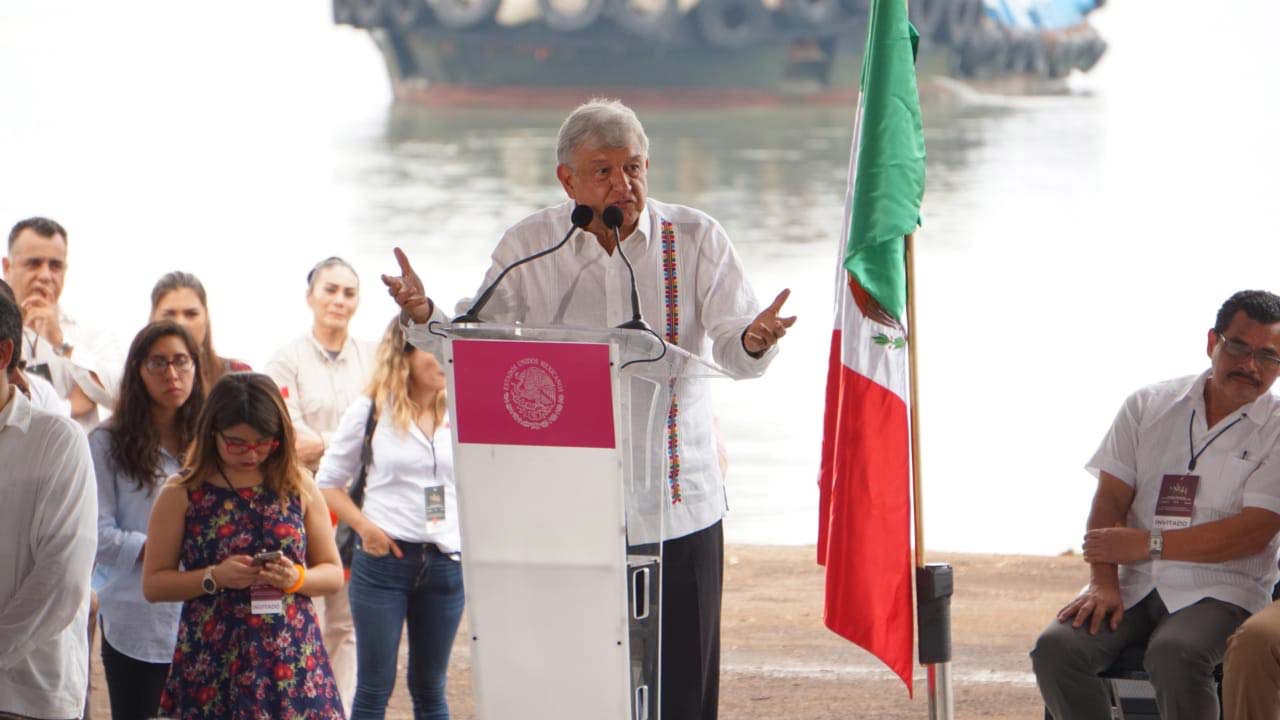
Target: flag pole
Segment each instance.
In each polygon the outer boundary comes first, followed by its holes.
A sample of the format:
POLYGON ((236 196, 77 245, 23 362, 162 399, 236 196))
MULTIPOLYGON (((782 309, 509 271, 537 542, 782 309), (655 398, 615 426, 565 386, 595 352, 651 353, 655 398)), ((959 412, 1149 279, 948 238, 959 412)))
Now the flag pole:
POLYGON ((915 535, 916 586, 919 657, 927 672, 927 693, 930 720, 950 720, 954 717, 951 663, 950 601, 953 583, 953 569, 944 563, 926 564, 924 556, 923 502, 919 422, 920 412, 917 365, 916 272, 914 238, 914 233, 904 236, 907 290, 908 349, 910 412, 910 438, 915 535))
POLYGON ((919 424, 920 408, 917 374, 917 346, 918 330, 915 307, 916 303, 914 233, 905 236, 905 251, 907 290, 908 352, 910 411, 910 442, 915 539, 915 563, 917 568, 925 568, 925 547, 923 513, 922 473, 919 424))

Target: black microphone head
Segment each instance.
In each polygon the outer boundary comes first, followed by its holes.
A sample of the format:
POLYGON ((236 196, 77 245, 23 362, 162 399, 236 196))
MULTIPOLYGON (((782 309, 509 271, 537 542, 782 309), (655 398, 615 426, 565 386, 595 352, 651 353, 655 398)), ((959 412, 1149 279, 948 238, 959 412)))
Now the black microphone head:
POLYGON ((610 205, 604 209, 602 216, 602 220, 605 226, 612 229, 616 229, 620 227, 623 221, 623 214, 620 208, 614 205, 610 205))
POLYGON ((571 221, 572 225, 578 228, 586 228, 591 222, 594 216, 594 212, 590 206, 579 204, 573 209, 571 216, 571 221))

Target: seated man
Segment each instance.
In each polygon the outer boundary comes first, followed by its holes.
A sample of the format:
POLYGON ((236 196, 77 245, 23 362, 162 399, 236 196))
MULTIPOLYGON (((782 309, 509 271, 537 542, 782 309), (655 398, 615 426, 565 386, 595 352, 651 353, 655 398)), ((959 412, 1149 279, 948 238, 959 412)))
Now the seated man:
POLYGON ((1099 478, 1084 543, 1084 559, 1090 564, 1091 580, 1086 589, 1063 609, 1040 636, 1030 656, 1044 702, 1056 720, 1109 720, 1111 716, 1103 683, 1096 677, 1129 645, 1146 642, 1145 666, 1153 683, 1161 716, 1167 720, 1214 720, 1219 710, 1213 675, 1229 637, 1245 619, 1266 606, 1277 578, 1277 533, 1280 529, 1280 403, 1269 391, 1280 372, 1280 297, 1264 291, 1241 291, 1224 303, 1206 340, 1211 366, 1206 373, 1148 386, 1129 397, 1087 468, 1099 478))
POLYGON ((1222 686, 1223 716, 1224 720, 1273 720, 1280 717, 1280 601, 1272 603, 1245 622, 1228 640, 1224 663, 1224 674, 1222 686))

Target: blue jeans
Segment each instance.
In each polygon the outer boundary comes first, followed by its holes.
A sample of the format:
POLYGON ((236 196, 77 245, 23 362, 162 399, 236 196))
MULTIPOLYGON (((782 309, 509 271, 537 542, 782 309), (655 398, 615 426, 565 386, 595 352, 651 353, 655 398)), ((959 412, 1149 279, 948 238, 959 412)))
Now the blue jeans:
POLYGON ((357 645, 357 684, 351 720, 381 720, 394 687, 401 633, 407 621, 409 650, 407 680, 416 720, 450 720, 445 691, 449 658, 464 605, 462 564, 440 553, 434 545, 396 541, 405 557, 371 556, 357 546, 352 563, 349 594, 357 645))

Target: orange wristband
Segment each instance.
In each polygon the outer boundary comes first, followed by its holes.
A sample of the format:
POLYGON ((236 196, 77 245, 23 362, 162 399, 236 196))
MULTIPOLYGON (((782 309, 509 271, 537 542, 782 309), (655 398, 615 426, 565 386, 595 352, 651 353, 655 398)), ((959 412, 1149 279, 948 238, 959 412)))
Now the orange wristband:
POLYGON ((304 583, 305 581, 306 568, 303 564, 294 563, 294 567, 299 571, 299 577, 294 585, 284 590, 285 593, 292 594, 298 592, 304 583))

